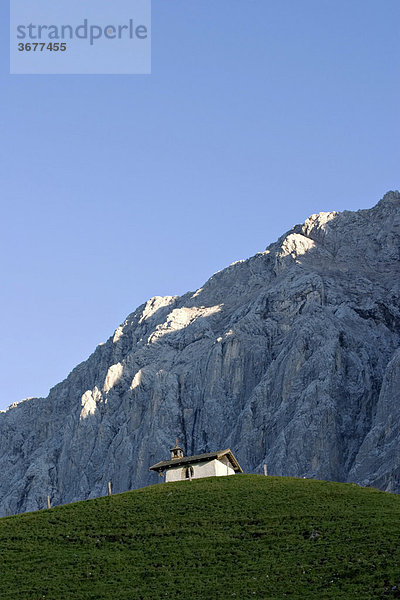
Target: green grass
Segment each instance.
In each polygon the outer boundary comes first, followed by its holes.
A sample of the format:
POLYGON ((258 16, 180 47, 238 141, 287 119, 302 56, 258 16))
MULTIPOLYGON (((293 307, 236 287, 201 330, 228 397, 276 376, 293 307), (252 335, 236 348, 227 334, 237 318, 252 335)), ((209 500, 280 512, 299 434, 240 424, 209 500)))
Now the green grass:
POLYGON ((38 512, 0 519, 0 600, 73 600, 77 599, 138 600, 180 599, 197 600, 261 598, 266 599, 290 598, 363 600, 400 598, 400 497, 355 485, 288 478, 239 475, 158 485, 110 497, 105 497, 38 512))

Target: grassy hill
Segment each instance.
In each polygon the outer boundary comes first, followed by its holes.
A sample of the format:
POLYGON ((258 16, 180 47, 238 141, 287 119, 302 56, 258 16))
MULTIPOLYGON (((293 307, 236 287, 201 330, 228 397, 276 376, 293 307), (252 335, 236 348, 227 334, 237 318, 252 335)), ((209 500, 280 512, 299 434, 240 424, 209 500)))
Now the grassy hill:
POLYGON ((352 600, 400 598, 400 497, 353 485, 289 478, 240 475, 158 485, 110 497, 105 497, 38 512, 0 519, 0 599, 59 600, 89 599, 148 600, 260 598, 265 599, 297 598, 312 599, 330 598, 352 600))

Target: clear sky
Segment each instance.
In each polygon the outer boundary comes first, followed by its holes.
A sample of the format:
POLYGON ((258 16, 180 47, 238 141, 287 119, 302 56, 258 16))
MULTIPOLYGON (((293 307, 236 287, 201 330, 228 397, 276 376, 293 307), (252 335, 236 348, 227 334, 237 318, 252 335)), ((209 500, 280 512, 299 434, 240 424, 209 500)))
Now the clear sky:
POLYGON ((399 189, 400 140, 400 0, 152 0, 152 75, 110 76, 10 76, 8 60, 8 10, 5 1, 0 6, 0 70, 1 298, 0 408, 28 396, 45 395, 100 343, 106 340, 130 312, 153 295, 176 295, 198 288, 213 272, 262 250, 279 235, 314 212, 372 207, 389 189, 399 189))

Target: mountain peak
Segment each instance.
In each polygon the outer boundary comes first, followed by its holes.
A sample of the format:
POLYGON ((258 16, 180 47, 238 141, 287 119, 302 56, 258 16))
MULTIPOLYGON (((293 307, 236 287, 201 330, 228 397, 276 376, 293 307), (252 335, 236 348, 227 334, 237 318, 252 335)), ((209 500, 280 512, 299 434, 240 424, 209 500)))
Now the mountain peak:
POLYGON ((393 191, 388 191, 383 197, 377 204, 376 207, 383 208, 381 207, 398 210, 400 207, 400 193, 397 189, 393 191))

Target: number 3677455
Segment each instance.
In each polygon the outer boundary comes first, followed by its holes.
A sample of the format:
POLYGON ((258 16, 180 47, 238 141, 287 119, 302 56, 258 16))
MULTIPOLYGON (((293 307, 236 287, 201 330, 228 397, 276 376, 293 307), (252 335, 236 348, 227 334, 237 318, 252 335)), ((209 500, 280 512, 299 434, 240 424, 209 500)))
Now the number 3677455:
POLYGON ((25 51, 29 52, 30 51, 34 51, 32 52, 38 51, 42 52, 43 51, 53 51, 57 52, 58 51, 62 52, 66 51, 67 47, 67 43, 59 43, 55 42, 43 43, 26 43, 18 43, 18 49, 20 52, 25 51))

